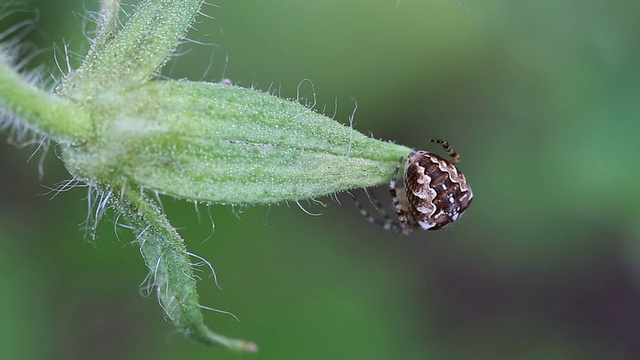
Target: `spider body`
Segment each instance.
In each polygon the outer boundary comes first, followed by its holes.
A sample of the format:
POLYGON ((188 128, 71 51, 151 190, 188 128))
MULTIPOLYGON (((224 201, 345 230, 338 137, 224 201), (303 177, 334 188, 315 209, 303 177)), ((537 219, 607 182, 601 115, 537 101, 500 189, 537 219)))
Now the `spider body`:
POLYGON ((400 158, 389 185, 389 190, 394 204, 397 220, 390 220, 381 207, 376 206, 385 219, 381 220, 373 217, 356 201, 361 213, 371 222, 388 230, 409 234, 415 229, 436 230, 446 227, 458 219, 469 206, 473 198, 473 193, 464 175, 459 171, 455 165, 459 160, 458 154, 450 148, 447 142, 443 140, 430 140, 442 145, 450 156, 450 161, 436 154, 426 151, 416 151, 409 154, 404 169, 401 188, 397 186, 397 177, 404 158, 400 158))
MULTIPOLYGON (((408 233, 415 228, 419 227, 428 230, 438 230, 454 222, 467 209, 471 202, 473 194, 466 179, 453 163, 435 154, 425 151, 418 151, 410 154, 405 165, 403 190, 406 203, 402 203, 397 198, 396 212, 401 223, 402 233, 408 233)), ((392 196, 395 188, 395 181, 390 182, 390 189, 392 196)))

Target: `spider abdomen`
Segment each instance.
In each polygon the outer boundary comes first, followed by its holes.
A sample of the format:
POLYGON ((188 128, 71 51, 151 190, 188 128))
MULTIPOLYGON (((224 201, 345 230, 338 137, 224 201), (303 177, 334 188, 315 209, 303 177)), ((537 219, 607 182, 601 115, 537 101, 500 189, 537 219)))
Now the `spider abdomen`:
POLYGON ((404 189, 408 204, 408 212, 412 221, 424 229, 435 230, 445 227, 458 219, 463 212, 467 209, 471 202, 473 194, 464 175, 459 171, 453 163, 435 154, 425 151, 417 151, 410 154, 405 165, 404 178, 404 189))

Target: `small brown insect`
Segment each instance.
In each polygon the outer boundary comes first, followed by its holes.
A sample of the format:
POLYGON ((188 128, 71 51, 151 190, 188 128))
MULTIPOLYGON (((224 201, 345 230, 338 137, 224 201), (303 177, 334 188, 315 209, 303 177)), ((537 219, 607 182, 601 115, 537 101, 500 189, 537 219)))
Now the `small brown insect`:
POLYGON ((376 208, 382 215, 384 219, 376 219, 355 200, 361 213, 372 223, 390 231, 408 234, 418 228, 429 230, 437 230, 447 226, 457 220, 468 207, 473 199, 473 193, 464 175, 454 165, 459 162, 460 157, 449 145, 445 140, 432 139, 431 141, 442 145, 452 159, 447 160, 436 154, 425 151, 419 151, 413 152, 409 155, 404 167, 403 186, 398 189, 396 184, 399 171, 403 158, 401 157, 390 182, 389 187, 398 220, 396 221, 389 218, 375 198, 372 199, 376 208))

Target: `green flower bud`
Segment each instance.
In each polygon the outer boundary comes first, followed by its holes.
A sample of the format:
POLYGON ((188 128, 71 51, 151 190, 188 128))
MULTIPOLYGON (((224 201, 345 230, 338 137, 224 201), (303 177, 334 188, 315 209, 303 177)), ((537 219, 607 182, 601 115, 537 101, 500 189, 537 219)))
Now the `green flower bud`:
POLYGON ((208 83, 163 81, 149 83, 117 93, 106 93, 94 100, 89 108, 95 121, 96 137, 77 146, 63 146, 63 156, 69 171, 87 182, 116 189, 131 185, 188 200, 235 204, 273 203, 313 198, 352 188, 371 186, 387 182, 400 156, 406 156, 411 150, 406 147, 373 139, 297 103, 255 90, 208 83))

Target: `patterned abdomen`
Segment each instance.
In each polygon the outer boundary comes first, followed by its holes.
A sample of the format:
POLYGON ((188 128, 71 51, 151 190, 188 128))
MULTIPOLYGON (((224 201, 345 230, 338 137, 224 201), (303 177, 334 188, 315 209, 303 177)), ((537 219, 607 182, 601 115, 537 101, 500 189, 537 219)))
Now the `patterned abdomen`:
POLYGON ((445 227, 458 219, 471 203, 473 194, 463 174, 459 172, 453 163, 435 154, 425 151, 417 151, 410 154, 405 165, 404 182, 404 190, 408 202, 410 218, 422 228, 429 230, 435 230, 445 227))

